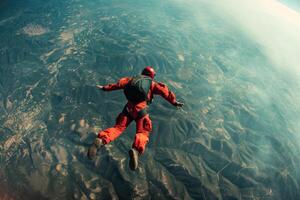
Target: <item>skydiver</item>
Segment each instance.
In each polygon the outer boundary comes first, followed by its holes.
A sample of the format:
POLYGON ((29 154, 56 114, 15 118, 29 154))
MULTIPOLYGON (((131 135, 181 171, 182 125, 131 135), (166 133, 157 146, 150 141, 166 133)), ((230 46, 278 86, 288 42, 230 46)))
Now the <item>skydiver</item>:
POLYGON ((124 132, 124 131, 133 120, 136 122, 136 135, 132 147, 129 151, 129 166, 131 170, 136 170, 138 166, 138 157, 144 153, 145 147, 149 140, 149 135, 152 130, 152 123, 147 110, 155 95, 160 95, 171 104, 176 107, 181 108, 184 104, 184 103, 177 101, 174 93, 170 91, 164 83, 153 81, 156 74, 155 70, 150 66, 146 66, 143 70, 141 74, 133 77, 129 77, 121 78, 116 84, 109 84, 104 86, 100 85, 96 85, 97 88, 104 91, 118 90, 122 89, 128 101, 123 110, 118 116, 116 120, 116 124, 112 127, 102 131, 99 131, 98 135, 94 142, 88 150, 87 154, 89 159, 93 159, 96 155, 98 149, 103 146, 113 141, 124 132))

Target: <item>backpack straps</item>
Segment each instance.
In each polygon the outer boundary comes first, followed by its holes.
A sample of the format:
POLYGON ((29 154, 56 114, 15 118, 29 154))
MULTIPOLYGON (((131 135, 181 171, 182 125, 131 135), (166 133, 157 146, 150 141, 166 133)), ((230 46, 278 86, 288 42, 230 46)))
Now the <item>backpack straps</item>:
POLYGON ((143 108, 145 109, 140 110, 137 114, 137 119, 139 119, 147 115, 148 113, 148 107, 143 108))
POLYGON ((125 107, 123 109, 122 113, 127 116, 133 120, 136 120, 142 118, 148 114, 148 107, 144 107, 146 108, 140 110, 137 114, 137 116, 138 117, 134 118, 133 117, 130 113, 126 104, 125 107))

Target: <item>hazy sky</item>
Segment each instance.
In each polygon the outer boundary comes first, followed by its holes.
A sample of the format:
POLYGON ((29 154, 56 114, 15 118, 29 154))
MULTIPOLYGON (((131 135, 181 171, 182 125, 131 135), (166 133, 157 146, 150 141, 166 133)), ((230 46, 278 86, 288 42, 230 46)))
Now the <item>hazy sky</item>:
POLYGON ((297 10, 300 11, 300 1, 298 0, 278 0, 283 3, 284 3, 289 6, 292 7, 292 8, 297 10))
POLYGON ((295 9, 293 9, 278 1, 274 0, 245 0, 241 1, 237 0, 224 0, 222 1, 213 2, 214 6, 218 11, 231 19, 243 31, 251 38, 264 47, 265 53, 274 64, 274 66, 291 70, 293 73, 297 73, 300 77, 300 13, 295 9))

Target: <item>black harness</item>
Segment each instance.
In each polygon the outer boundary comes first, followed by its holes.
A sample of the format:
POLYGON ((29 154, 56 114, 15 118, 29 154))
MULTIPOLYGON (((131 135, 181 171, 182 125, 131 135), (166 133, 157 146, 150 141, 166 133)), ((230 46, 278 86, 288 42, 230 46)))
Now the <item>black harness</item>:
POLYGON ((137 113, 137 117, 135 118, 131 115, 128 109, 127 105, 125 105, 125 107, 123 109, 122 113, 132 119, 136 120, 142 118, 148 114, 148 107, 145 108, 141 110, 137 113))

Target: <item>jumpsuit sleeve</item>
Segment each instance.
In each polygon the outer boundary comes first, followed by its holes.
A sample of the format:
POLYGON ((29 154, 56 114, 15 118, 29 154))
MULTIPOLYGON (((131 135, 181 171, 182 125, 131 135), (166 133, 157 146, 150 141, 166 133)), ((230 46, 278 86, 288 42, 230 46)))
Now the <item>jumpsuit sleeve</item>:
POLYGON ((163 98, 173 105, 176 103, 176 97, 174 93, 170 91, 168 87, 164 83, 156 82, 154 84, 153 90, 153 94, 162 96, 163 98))
POLYGON ((126 78, 122 78, 116 83, 105 85, 103 88, 104 91, 109 91, 123 89, 125 88, 126 84, 128 84, 131 79, 130 77, 124 77, 126 78))

